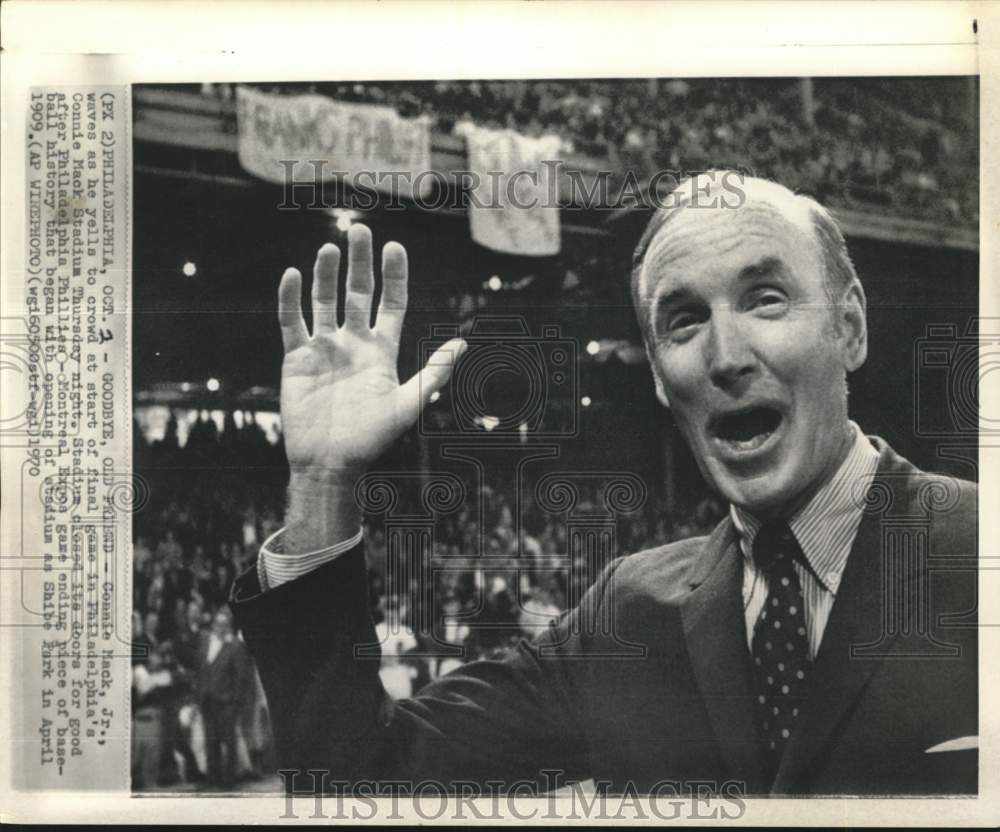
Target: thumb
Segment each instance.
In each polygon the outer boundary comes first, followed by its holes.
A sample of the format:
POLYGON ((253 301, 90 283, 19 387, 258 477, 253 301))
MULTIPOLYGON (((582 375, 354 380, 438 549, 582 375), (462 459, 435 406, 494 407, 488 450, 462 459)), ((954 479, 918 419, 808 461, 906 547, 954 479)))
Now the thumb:
POLYGON ((417 420, 421 411, 428 403, 433 394, 441 390, 451 377, 458 360, 467 349, 467 344, 462 338, 454 338, 445 343, 432 354, 425 367, 397 390, 397 411, 404 424, 411 425, 417 420))

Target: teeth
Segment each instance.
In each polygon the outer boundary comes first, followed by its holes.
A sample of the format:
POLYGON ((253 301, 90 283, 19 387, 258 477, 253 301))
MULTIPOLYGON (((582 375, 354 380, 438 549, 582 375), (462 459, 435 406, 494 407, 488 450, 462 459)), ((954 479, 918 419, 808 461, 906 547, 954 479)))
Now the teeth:
POLYGON ((772 435, 773 431, 768 431, 745 440, 731 439, 719 439, 734 449, 742 451, 746 451, 753 450, 759 447, 772 435))

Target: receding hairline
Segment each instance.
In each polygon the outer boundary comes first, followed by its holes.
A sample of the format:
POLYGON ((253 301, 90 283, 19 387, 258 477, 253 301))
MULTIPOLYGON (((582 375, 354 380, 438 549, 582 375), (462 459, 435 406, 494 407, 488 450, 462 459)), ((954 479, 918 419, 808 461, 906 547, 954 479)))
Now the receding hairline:
POLYGON ((644 269, 654 245, 673 219, 686 209, 711 210, 742 210, 748 203, 773 210, 786 221, 806 232, 815 244, 825 289, 833 300, 838 289, 842 290, 858 279, 840 227, 827 209, 814 199, 804 194, 798 194, 777 182, 732 171, 715 171, 681 181, 667 198, 668 205, 658 207, 649 221, 633 254, 630 284, 633 303, 644 336, 648 325, 648 314, 644 301, 645 288, 644 269), (727 174, 738 177, 743 188, 743 195, 751 197, 740 205, 726 208, 700 208, 691 204, 691 195, 696 193, 706 198, 714 197, 725 187, 727 174), (699 184, 698 180, 707 178, 707 188, 699 184))

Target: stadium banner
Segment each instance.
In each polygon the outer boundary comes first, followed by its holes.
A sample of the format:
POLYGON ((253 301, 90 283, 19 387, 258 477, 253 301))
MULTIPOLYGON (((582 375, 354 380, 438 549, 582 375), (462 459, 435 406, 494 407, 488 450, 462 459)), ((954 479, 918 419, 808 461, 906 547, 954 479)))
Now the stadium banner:
POLYGON ((277 183, 310 183, 338 178, 354 186, 371 188, 408 197, 427 196, 431 177, 419 175, 431 170, 430 121, 425 117, 403 118, 391 107, 340 102, 318 94, 283 95, 260 92, 241 85, 237 90, 238 157, 244 170, 264 180, 277 183), (419 183, 415 195, 413 182, 419 183))
POLYGON ((465 136, 468 147, 468 164, 475 183, 469 203, 470 234, 476 243, 503 253, 532 256, 552 256, 560 251, 559 201, 553 196, 557 184, 553 175, 561 144, 558 136, 528 137, 511 130, 493 130, 462 121, 454 129, 455 135, 465 136))

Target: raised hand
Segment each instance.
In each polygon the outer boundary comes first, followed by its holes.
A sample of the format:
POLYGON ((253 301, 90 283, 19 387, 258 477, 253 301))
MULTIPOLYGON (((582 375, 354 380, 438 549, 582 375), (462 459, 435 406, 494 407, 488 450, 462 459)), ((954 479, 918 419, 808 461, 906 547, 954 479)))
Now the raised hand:
POLYGON ((307 484, 337 491, 325 499, 352 500, 354 483, 389 444, 414 423, 433 393, 445 385, 466 343, 456 338, 439 348, 420 372, 401 386, 396 371, 400 334, 407 304, 407 259, 405 249, 397 243, 387 243, 382 252, 383 289, 374 327, 370 325, 374 286, 372 239, 370 229, 357 223, 348 232, 348 261, 344 325, 337 324, 337 294, 340 251, 334 244, 323 245, 316 257, 312 290, 313 333, 308 333, 301 311, 301 275, 295 268, 286 270, 279 285, 279 316, 285 353, 282 370, 281 401, 282 424, 293 489, 307 484))

